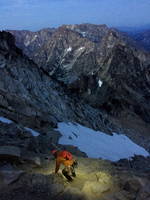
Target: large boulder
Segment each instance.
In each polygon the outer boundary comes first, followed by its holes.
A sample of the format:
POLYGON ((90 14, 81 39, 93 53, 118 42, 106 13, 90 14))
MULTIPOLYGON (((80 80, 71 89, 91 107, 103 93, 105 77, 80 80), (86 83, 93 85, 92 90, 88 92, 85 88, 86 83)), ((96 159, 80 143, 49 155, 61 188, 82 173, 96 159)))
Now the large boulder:
POLYGON ((21 149, 19 147, 13 146, 1 146, 0 149, 0 160, 4 160, 13 162, 14 161, 20 162, 21 158, 21 149))
POLYGON ((26 151, 25 151, 22 149, 16 146, 1 146, 0 149, 0 160, 1 162, 5 162, 5 161, 9 163, 17 163, 15 164, 27 163, 37 167, 41 166, 41 159, 39 155, 32 152, 26 151))

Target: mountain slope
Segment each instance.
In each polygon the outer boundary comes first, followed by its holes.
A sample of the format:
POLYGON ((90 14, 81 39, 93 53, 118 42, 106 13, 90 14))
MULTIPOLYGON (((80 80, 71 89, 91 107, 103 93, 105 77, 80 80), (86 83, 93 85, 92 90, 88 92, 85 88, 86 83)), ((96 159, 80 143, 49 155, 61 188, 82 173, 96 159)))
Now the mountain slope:
MULTIPOLYGON (((91 104, 99 108, 99 102, 95 105, 99 98, 101 101, 101 96, 96 89, 102 89, 107 84, 111 84, 110 91, 120 83, 121 87, 124 89, 123 81, 113 74, 113 70, 129 73, 127 66, 133 71, 136 63, 139 72, 148 65, 141 65, 138 57, 134 55, 132 50, 114 39, 111 32, 106 36, 107 40, 101 41, 101 53, 105 56, 99 58, 99 52, 96 51, 97 64, 95 66, 96 71, 93 72, 92 61, 89 67, 85 64, 81 74, 80 72, 82 64, 76 70, 77 63, 81 64, 79 57, 86 61, 85 56, 90 55, 95 52, 95 48, 99 48, 86 38, 82 38, 80 42, 73 48, 78 48, 81 41, 86 47, 84 56, 78 54, 79 56, 72 65, 71 72, 61 70, 57 80, 55 69, 50 78, 48 66, 40 68, 17 48, 14 43, 14 38, 10 33, 4 32, 0 32, 0 70, 1 74, 0 81, 0 116, 0 195, 2 200, 26 200, 31 199, 35 200, 48 199, 60 200, 67 199, 102 200, 106 199, 123 200, 148 200, 149 196, 149 158, 145 158, 141 156, 137 156, 129 160, 121 160, 117 163, 97 159, 83 158, 77 157, 79 162, 79 168, 76 170, 77 176, 72 183, 68 183, 64 177, 60 174, 54 174, 54 162, 51 157, 50 152, 54 147, 63 149, 64 147, 76 155, 85 156, 85 153, 92 157, 89 153, 102 151, 101 157, 105 159, 112 159, 111 152, 110 146, 114 144, 118 155, 120 156, 117 148, 120 144, 121 152, 126 159, 136 153, 147 156, 148 152, 138 147, 138 152, 134 150, 133 146, 127 149, 129 154, 125 156, 126 152, 122 144, 129 144, 129 139, 125 136, 114 134, 116 138, 124 138, 120 141, 113 143, 114 140, 111 132, 122 133, 126 133, 131 139, 147 149, 149 152, 149 143, 150 137, 138 129, 124 129, 119 120, 118 124, 115 119, 99 109, 94 108, 88 104, 91 104), (70 83, 71 74, 75 69, 76 76, 80 77, 78 84, 74 81, 70 83), (109 133, 109 135, 89 129, 87 127, 109 133), (81 152, 77 147, 84 144, 85 149, 80 149, 86 152, 81 152), (66 125, 70 129, 65 131, 64 127, 60 128, 60 124, 66 125), (88 82, 88 89, 91 89, 92 93, 85 87, 88 82), (110 50, 106 51, 109 45, 112 45, 110 50), (91 99, 87 99, 95 96, 95 100, 91 99), (73 145, 66 145, 66 141, 73 145), (119 56, 117 61, 115 56, 119 56), (99 85, 95 88, 95 84, 99 85)), ((62 38, 73 45, 70 38, 74 37, 76 33, 61 29, 62 38)), ((56 48, 59 44, 65 45, 61 39, 61 43, 53 41, 56 48)), ((131 112, 132 119, 137 122, 137 116, 131 112)), ((130 77, 133 79, 129 74, 129 89, 133 87, 130 81, 130 77)), ((113 94, 116 98, 119 90, 117 88, 113 94)), ((72 52, 71 46, 68 46, 68 52, 72 52)), ((113 110, 119 107, 111 104, 113 110)), ((143 128, 143 121, 139 119, 140 124, 143 128)), ((122 99, 119 99, 117 103, 122 103, 122 99)), ((52 36, 58 36, 58 32, 52 36)), ((120 92, 123 97, 122 89, 120 92)), ((145 79, 142 79, 146 84, 145 79)), ((55 47, 53 51, 55 54, 55 47)))
POLYGON ((22 31, 12 30, 7 31, 9 32, 14 35, 15 35, 17 39, 16 40, 16 44, 19 48, 23 49, 23 51, 30 59, 33 56, 37 48, 39 48, 46 42, 47 42, 55 30, 56 29, 50 28, 45 29, 39 30, 41 31, 33 32, 25 30, 22 31))
POLYGON ((53 33, 41 47, 36 49, 32 58, 37 63, 39 67, 43 68, 48 74, 66 86, 72 93, 80 96, 88 103, 96 108, 100 108, 105 110, 114 116, 119 117, 126 113, 130 113, 130 111, 140 116, 144 121, 149 123, 150 119, 149 109, 150 107, 150 87, 149 74, 150 56, 144 52, 140 51, 129 45, 128 39, 119 32, 113 29, 109 29, 106 25, 99 25, 83 24, 81 25, 65 25, 56 29, 53 33))
POLYGON ((58 121, 76 121, 80 123, 96 129, 101 127, 106 128, 103 122, 106 118, 104 114, 100 111, 93 108, 84 102, 83 103, 76 97, 72 98, 71 94, 65 91, 65 90, 59 83, 52 79, 41 69, 25 56, 22 54, 21 50, 16 47, 14 43, 14 39, 11 34, 4 32, 0 32, 0 69, 1 73, 0 84, 0 107, 1 105, 0 114, 3 116, 5 116, 12 120, 28 125, 32 128, 45 128, 50 126, 55 127, 58 121))
POLYGON ((138 45, 144 49, 149 52, 150 50, 150 30, 145 30, 145 31, 134 33, 128 33, 130 37, 136 41, 138 45))

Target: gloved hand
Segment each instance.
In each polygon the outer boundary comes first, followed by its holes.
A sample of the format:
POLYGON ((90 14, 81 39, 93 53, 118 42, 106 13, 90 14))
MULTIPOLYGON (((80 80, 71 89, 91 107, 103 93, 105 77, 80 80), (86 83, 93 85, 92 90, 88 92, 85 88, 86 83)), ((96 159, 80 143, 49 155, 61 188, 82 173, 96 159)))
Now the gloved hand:
POLYGON ((76 168, 78 167, 78 164, 77 160, 74 160, 73 167, 76 168))

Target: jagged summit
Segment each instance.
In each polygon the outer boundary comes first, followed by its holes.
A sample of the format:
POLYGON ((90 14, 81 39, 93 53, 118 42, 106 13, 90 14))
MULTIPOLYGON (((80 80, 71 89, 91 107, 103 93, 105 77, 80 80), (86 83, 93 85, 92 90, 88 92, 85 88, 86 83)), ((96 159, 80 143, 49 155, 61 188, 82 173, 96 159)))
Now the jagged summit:
POLYGON ((63 27, 76 32, 80 34, 82 37, 86 37, 92 41, 96 43, 100 42, 103 36, 107 33, 109 29, 105 24, 103 25, 97 25, 86 23, 85 24, 81 24, 69 25, 64 25, 63 27))

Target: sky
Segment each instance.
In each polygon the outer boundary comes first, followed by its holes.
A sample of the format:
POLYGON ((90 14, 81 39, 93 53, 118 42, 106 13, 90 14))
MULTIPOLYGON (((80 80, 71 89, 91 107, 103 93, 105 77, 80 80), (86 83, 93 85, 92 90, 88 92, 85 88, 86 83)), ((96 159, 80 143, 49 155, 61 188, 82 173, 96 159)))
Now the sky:
POLYGON ((53 27, 57 27, 63 24, 79 24, 83 23, 104 24, 108 25, 110 27, 116 27, 120 26, 131 27, 150 25, 150 0, 0 0, 0 30, 11 29, 15 29, 19 30, 23 29, 34 30, 38 30, 42 28, 53 27))

